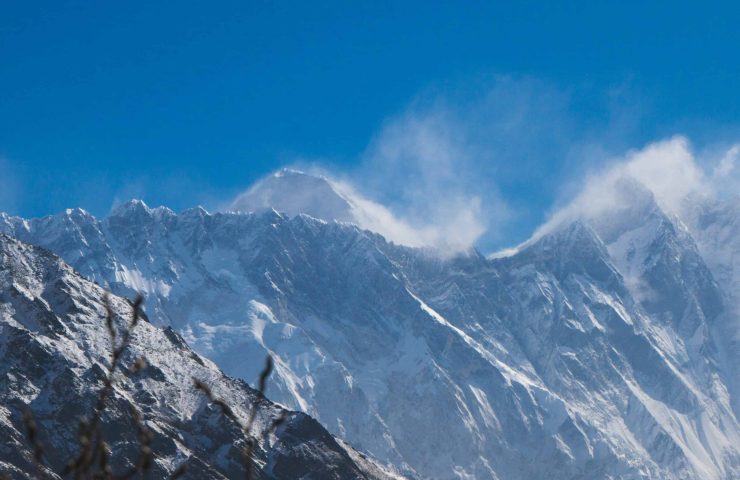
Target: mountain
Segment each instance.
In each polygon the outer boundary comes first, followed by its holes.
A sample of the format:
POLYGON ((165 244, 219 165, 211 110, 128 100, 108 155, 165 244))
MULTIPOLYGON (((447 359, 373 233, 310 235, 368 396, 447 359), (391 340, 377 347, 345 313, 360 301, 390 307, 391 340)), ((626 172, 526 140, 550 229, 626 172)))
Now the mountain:
MULTIPOLYGON (((259 439, 256 455, 257 479, 330 478, 397 479, 332 435, 306 414, 287 411, 263 397, 243 381, 225 376, 213 363, 194 353, 174 330, 157 328, 144 319, 135 329, 102 417, 102 430, 110 442, 112 464, 119 473, 133 467, 139 458, 138 427, 130 406, 134 405, 141 411, 142 422, 152 435, 151 447, 155 455, 149 474, 154 478, 164 478, 183 465, 188 466, 184 478, 219 479, 244 477, 244 468, 239 447, 244 441, 240 428, 194 388, 193 377, 202 381, 229 405, 242 424, 246 424, 253 404, 257 410, 254 431, 263 432, 283 414, 286 420, 275 432, 259 439), (130 368, 143 355, 147 363, 139 372, 130 368)), ((22 412, 30 405, 37 426, 45 464, 58 473, 78 453, 78 423, 84 414, 89 416, 110 362, 110 340, 105 321, 104 289, 84 279, 54 254, 0 234, 0 435, 5 439, 0 446, 0 472, 15 478, 38 478, 31 447, 27 440, 22 412)), ((113 296, 110 301, 120 339, 124 322, 130 321, 132 306, 126 299, 113 296)), ((45 471, 44 478, 61 478, 50 471, 45 471)))
POLYGON ((740 435, 733 382, 736 348, 722 335, 739 321, 702 248, 685 222, 661 210, 649 191, 638 185, 625 183, 623 203, 609 212, 565 218, 508 255, 490 259, 474 251, 455 256, 441 256, 429 249, 400 246, 346 217, 346 205, 338 201, 323 212, 299 201, 325 198, 326 179, 309 180, 286 173, 273 175, 241 208, 258 212, 209 213, 199 207, 178 214, 133 200, 100 220, 79 209, 40 219, 0 216, 0 229, 27 242, 42 245, 63 257, 81 274, 123 295, 142 290, 152 324, 172 327, 196 350, 235 378, 254 379, 267 352, 274 356, 276 367, 269 395, 281 404, 311 414, 338 437, 409 474, 425 478, 558 479, 736 479, 740 471, 740 435), (282 191, 291 199, 280 205, 282 191))

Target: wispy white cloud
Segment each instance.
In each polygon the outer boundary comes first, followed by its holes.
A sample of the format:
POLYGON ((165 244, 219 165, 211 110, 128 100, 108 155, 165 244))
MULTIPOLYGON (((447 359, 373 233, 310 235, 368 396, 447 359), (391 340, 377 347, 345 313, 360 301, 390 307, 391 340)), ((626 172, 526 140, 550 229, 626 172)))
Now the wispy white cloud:
POLYGON ((713 175, 716 178, 725 178, 732 175, 736 172, 736 165, 740 156, 740 145, 734 145, 727 150, 714 170, 713 175))
POLYGON ((586 178, 584 188, 567 209, 582 215, 597 215, 615 206, 620 199, 617 192, 621 180, 632 179, 643 185, 655 195, 655 199, 662 208, 671 212, 677 212, 684 198, 692 192, 705 191, 708 187, 704 173, 697 163, 686 137, 676 136, 669 139, 653 143, 640 150, 627 153, 624 157, 598 172, 592 173, 586 178))
POLYGON ((553 91, 545 91, 541 86, 502 78, 472 94, 454 96, 446 92, 431 92, 416 99, 403 111, 385 121, 356 160, 353 167, 340 170, 323 168, 321 161, 296 160, 292 165, 300 170, 323 174, 354 200, 356 217, 363 227, 381 233, 394 242, 415 246, 432 246, 443 252, 460 252, 480 243, 483 237, 501 239, 513 215, 513 209, 504 199, 497 185, 497 176, 505 175, 513 162, 536 164, 536 153, 543 143, 553 142, 564 122, 549 122, 562 108, 563 99, 553 91), (543 142, 528 142, 529 135, 549 138, 543 142))
POLYGON ((341 194, 350 200, 352 207, 352 213, 358 224, 364 228, 379 233, 389 240, 403 245, 417 247, 432 245, 434 241, 433 234, 423 228, 413 226, 397 216, 387 207, 365 197, 361 194, 348 182, 334 179, 330 182, 341 194))
POLYGON ((712 172, 711 179, 712 186, 716 194, 726 196, 736 195, 740 194, 740 144, 734 144, 721 150, 719 156, 719 160, 712 172))
MULTIPOLYGON (((420 94, 403 111, 384 122, 351 168, 326 172, 320 162, 292 161, 301 170, 318 170, 350 193, 359 207, 355 213, 364 227, 381 233, 393 241, 413 246, 428 245, 447 252, 460 252, 475 246, 486 248, 509 240, 513 223, 525 224, 523 235, 529 232, 570 172, 581 169, 588 160, 605 151, 602 146, 582 139, 594 134, 593 127, 583 129, 584 121, 573 117, 573 92, 561 90, 536 79, 495 76, 459 86, 443 85, 420 94), (504 190, 515 197, 505 198, 504 190)), ((634 115, 613 104, 622 94, 610 92, 608 99, 609 118, 617 118, 616 124, 608 120, 612 137, 629 127, 634 115)))
POLYGON ((637 116, 626 86, 606 96, 604 109, 608 111, 599 120, 578 118, 572 113, 578 92, 561 90, 537 79, 496 76, 458 88, 449 86, 420 95, 401 113, 387 120, 372 140, 363 155, 358 169, 348 173, 349 180, 370 197, 379 200, 407 224, 412 225, 430 244, 459 251, 474 245, 484 249, 511 239, 512 230, 520 229, 516 235, 528 234, 543 217, 543 211, 555 197, 564 182, 570 181, 589 164, 599 163, 608 153, 606 145, 612 145, 637 124, 637 116))
POLYGON ((351 178, 360 180, 364 186, 385 200, 403 223, 410 226, 422 243, 444 250, 460 251, 470 248, 487 230, 492 222, 504 220, 508 214, 508 208, 493 184, 484 186, 476 173, 476 158, 468 143, 464 126, 444 107, 437 105, 430 109, 417 110, 412 108, 387 122, 373 140, 363 156, 359 169, 351 174, 351 178))

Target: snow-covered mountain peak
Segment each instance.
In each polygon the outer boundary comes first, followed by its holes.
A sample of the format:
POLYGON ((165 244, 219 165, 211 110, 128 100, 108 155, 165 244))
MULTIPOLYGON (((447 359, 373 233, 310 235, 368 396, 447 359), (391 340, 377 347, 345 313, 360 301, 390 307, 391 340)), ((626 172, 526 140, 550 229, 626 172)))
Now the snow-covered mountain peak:
POLYGON ((141 213, 150 214, 151 210, 149 206, 141 199, 131 199, 118 205, 113 208, 108 216, 123 216, 132 214, 137 213, 141 213))
POLYGON ((358 223, 352 211, 353 207, 351 200, 337 190, 330 180, 322 176, 316 176, 292 169, 281 169, 258 183, 235 199, 230 206, 230 210, 246 212, 255 212, 272 208, 280 212, 284 212, 291 216, 303 213, 317 218, 329 221, 335 220, 358 223))
POLYGON ((597 186, 589 185, 567 205, 552 215, 550 219, 535 231, 531 237, 515 247, 491 254, 488 258, 502 258, 514 255, 541 241, 544 237, 551 237, 545 243, 551 243, 553 239, 561 237, 567 232, 573 233, 584 228, 592 230, 608 245, 626 231, 644 223, 650 217, 655 215, 664 216, 653 194, 644 184, 629 176, 620 176, 601 183, 597 186))
MULTIPOLYGON (((500 256, 498 260, 504 265, 514 264, 518 265, 531 263, 539 270, 547 270, 559 275, 586 275, 592 279, 607 285, 612 289, 621 293, 620 276, 611 258, 607 247, 594 229, 587 222, 580 220, 576 220, 570 223, 562 225, 538 239, 522 247, 514 254, 507 256, 500 256)), ((495 263, 498 258, 493 257, 495 263)))
POLYGON ((79 208, 69 208, 64 211, 65 215, 69 217, 75 218, 79 218, 90 219, 94 216, 86 210, 78 207, 79 208))
MULTIPOLYGON (((127 218, 131 219, 144 218, 148 217, 151 218, 161 219, 165 217, 169 217, 174 216, 174 212, 170 209, 164 206, 160 206, 153 208, 149 207, 142 199, 131 199, 114 207, 108 215, 107 218, 127 218)), ((199 208, 203 207, 195 207, 199 208)))
POLYGON ((180 213, 179 217, 184 218, 201 218, 211 215, 204 207, 200 206, 195 207, 191 208, 185 210, 180 213))
POLYGON ((570 251, 577 251, 579 256, 592 255, 599 257, 607 255, 602 241, 590 225, 582 220, 577 219, 571 222, 560 224, 545 234, 521 245, 515 253, 516 255, 546 259, 566 259, 570 251))
POLYGON ((320 175, 315 175, 292 169, 282 169, 263 179, 235 199, 227 210, 242 212, 256 212, 272 209, 292 217, 303 214, 329 222, 336 221, 355 224, 361 228, 381 234, 388 240, 399 244, 416 247, 427 246, 461 250, 459 245, 452 247, 446 244, 434 227, 413 225, 395 214, 388 208, 363 196, 348 183, 320 175))
POLYGON ((641 183, 631 178, 621 178, 614 183, 608 208, 604 208, 584 214, 584 219, 589 222, 607 244, 610 243, 625 231, 642 224, 650 217, 657 215, 662 216, 664 215, 657 203, 654 194, 641 183))

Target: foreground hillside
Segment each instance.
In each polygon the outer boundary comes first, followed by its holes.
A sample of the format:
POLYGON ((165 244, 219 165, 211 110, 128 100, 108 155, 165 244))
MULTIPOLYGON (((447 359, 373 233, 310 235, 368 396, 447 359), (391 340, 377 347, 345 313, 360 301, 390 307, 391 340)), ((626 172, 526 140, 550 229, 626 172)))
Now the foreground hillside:
MULTIPOLYGON (((184 478, 211 479, 244 478, 245 472, 240 450, 245 438, 238 426, 194 388, 193 377, 203 381, 232 408, 237 419, 245 425, 254 405, 257 410, 253 432, 257 435, 256 479, 334 478, 393 479, 367 459, 333 437, 313 419, 302 413, 290 412, 262 397, 243 381, 226 377, 214 364, 194 353, 174 330, 156 328, 145 319, 136 326, 102 418, 102 430, 110 446, 112 466, 116 472, 125 472, 140 460, 139 430, 131 406, 141 411, 142 422, 152 435, 150 446, 154 455, 149 478, 163 478, 186 465, 184 478), (268 431, 276 419, 285 417, 284 422, 264 438, 258 433, 268 431), (136 371, 132 367, 141 356, 147 360, 143 369, 136 371)), ((0 234, 0 438, 0 472, 15 478, 54 478, 77 453, 79 422, 83 415, 90 416, 110 361, 110 337, 105 323, 104 290, 79 276, 56 255, 0 234), (27 405, 35 417, 43 462, 52 470, 37 471, 23 418, 27 405)), ((119 339, 131 317, 132 305, 121 297, 110 297, 119 339)))

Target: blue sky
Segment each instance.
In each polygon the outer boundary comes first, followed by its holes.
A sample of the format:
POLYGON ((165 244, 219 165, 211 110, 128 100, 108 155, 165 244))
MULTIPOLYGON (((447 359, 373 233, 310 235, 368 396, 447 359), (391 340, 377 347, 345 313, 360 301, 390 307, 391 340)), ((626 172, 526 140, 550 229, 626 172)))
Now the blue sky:
POLYGON ((623 152, 679 133, 688 137, 695 151, 705 151, 740 139, 740 11, 729 2, 380 2, 89 2, 3 2, 0 11, 0 209, 24 216, 39 216, 77 205, 103 216, 115 202, 134 196, 179 210, 201 203, 215 209, 266 173, 286 164, 317 164, 352 180, 371 197, 400 208, 409 200, 403 185, 418 183, 419 169, 436 168, 436 164, 408 157, 426 154, 423 148, 410 148, 406 134, 421 125, 430 138, 442 137, 449 156, 461 155, 449 178, 432 177, 428 192, 480 190, 483 202, 505 199, 508 211, 490 245, 511 243, 526 238, 583 172, 623 152), (391 163, 380 157, 389 153, 397 158, 391 163))

